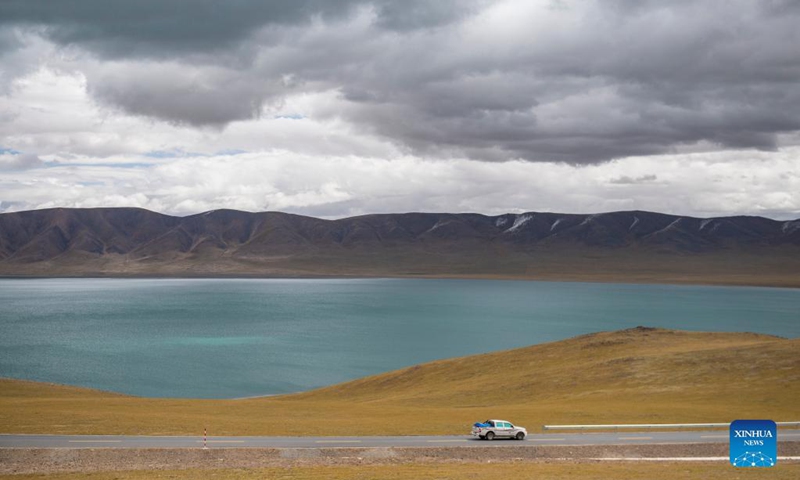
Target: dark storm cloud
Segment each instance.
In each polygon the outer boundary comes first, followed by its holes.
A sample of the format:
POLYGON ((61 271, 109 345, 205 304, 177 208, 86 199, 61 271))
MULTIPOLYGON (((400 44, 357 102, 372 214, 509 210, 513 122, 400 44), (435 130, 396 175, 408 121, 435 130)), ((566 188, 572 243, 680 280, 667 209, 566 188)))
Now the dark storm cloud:
POLYGON ((490 161, 516 159, 584 164, 628 156, 662 154, 700 143, 718 148, 772 150, 778 148, 778 134, 800 131, 800 8, 792 1, 643 1, 637 0, 540 2, 308 0, 290 2, 140 1, 134 2, 84 1, 49 2, 14 0, 0 3, 0 22, 7 27, 36 29, 49 40, 89 51, 100 59, 83 69, 90 93, 101 102, 140 115, 184 124, 223 126, 232 121, 249 119, 294 93, 337 91, 341 102, 316 111, 317 118, 342 118, 415 154, 444 157, 461 156, 490 161))
POLYGON ((257 68, 253 63, 260 49, 273 48, 279 51, 313 23, 337 24, 338 28, 347 29, 346 21, 360 11, 369 10, 379 30, 405 33, 448 24, 467 15, 478 1, 445 0, 434 2, 411 0, 396 2, 389 0, 242 0, 231 2, 211 0, 138 0, 133 2, 101 0, 63 0, 56 2, 32 0, 8 0, 0 4, 0 54, 20 48, 22 44, 14 32, 14 28, 36 32, 59 45, 86 50, 99 57, 102 65, 85 72, 89 91, 97 100, 135 114, 196 126, 223 126, 232 121, 258 117, 264 102, 277 101, 285 94, 296 91, 287 83, 287 76, 328 63, 335 65, 337 55, 317 62, 313 51, 292 52, 298 58, 281 60, 284 69, 261 66, 257 68), (167 62, 154 68, 148 61, 167 62))
POLYGON ((446 23, 459 16, 458 0, 431 2, 420 0, 404 0, 400 2, 385 0, 239 0, 231 1, 205 0, 146 0, 124 1, 100 0, 4 0, 0 5, 0 25, 26 25, 44 28, 43 33, 49 38, 62 45, 73 44, 88 48, 108 58, 133 57, 161 58, 181 54, 221 51, 234 46, 248 37, 252 32, 265 26, 302 24, 314 19, 329 21, 348 17, 359 7, 373 7, 381 24, 389 28, 412 29, 446 23))
POLYGON ((415 0, 409 1, 385 0, 371 3, 376 9, 378 24, 383 27, 392 30, 411 30, 446 25, 456 20, 461 19, 473 13, 475 8, 482 3, 488 3, 488 1, 464 0, 423 0, 419 1, 415 0))
POLYGON ((197 68, 172 63, 162 64, 156 69, 143 68, 141 64, 123 64, 110 67, 101 67, 89 71, 87 86, 89 93, 96 99, 106 104, 119 107, 132 114, 161 119, 178 124, 187 124, 199 126, 223 126, 235 120, 254 118, 260 114, 263 103, 271 96, 279 96, 282 92, 280 83, 269 78, 261 79, 248 75, 243 75, 233 70, 208 66, 197 68))
MULTIPOLYGON (((771 150, 777 148, 777 134, 800 130, 800 21, 798 10, 767 2, 622 2, 570 2, 553 17, 568 16, 574 21, 568 26, 549 29, 538 24, 509 43, 497 42, 496 49, 482 56, 469 54, 453 45, 454 54, 467 56, 431 78, 405 76, 399 68, 384 76, 345 84, 344 91, 357 91, 346 115, 421 153, 466 154, 488 160, 515 158, 537 161, 588 163, 627 156, 669 153, 677 147, 704 142, 731 149, 752 148, 771 150)), ((429 52, 420 51, 416 67, 424 69, 429 52)), ((508 33, 501 29, 496 32, 501 38, 508 33)))

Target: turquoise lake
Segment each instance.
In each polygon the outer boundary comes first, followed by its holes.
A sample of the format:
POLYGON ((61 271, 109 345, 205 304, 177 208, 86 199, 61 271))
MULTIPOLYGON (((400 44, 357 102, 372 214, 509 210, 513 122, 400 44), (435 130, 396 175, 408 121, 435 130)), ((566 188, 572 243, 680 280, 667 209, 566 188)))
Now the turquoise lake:
POLYGON ((573 283, 480 280, 362 279, 289 280, 273 279, 1 279, 0 284, 0 376, 77 385, 137 395, 161 397, 232 398, 302 391, 440 358, 468 355, 558 340, 585 333, 634 327, 639 325, 702 331, 749 331, 789 337, 800 337, 800 289, 573 283))

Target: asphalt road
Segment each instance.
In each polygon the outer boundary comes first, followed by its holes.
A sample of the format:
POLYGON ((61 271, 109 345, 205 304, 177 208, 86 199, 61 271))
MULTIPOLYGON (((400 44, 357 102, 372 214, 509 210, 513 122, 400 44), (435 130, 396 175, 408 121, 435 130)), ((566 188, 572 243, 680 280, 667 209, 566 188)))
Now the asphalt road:
MULTIPOLYGON (((524 441, 508 440, 480 441, 469 436, 408 436, 342 437, 226 437, 212 436, 207 439, 208 448, 282 448, 381 447, 494 447, 498 448, 527 445, 637 445, 704 443, 726 443, 730 440, 727 431, 711 431, 699 431, 624 433, 616 432, 606 433, 530 434, 524 441)), ((203 448, 203 438, 196 436, 80 436, 58 435, 0 435, 0 448, 203 448)), ((800 441, 800 429, 778 432, 778 441, 800 441)))

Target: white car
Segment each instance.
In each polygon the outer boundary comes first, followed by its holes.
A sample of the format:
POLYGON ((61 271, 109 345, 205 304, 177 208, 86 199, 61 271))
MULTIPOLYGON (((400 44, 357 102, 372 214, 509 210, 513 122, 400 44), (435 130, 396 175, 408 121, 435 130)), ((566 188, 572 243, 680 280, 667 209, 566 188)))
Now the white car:
POLYGON ((527 430, 523 427, 516 426, 504 420, 491 419, 484 422, 480 422, 473 425, 472 436, 477 437, 481 439, 492 440, 496 438, 512 438, 518 440, 523 440, 527 435, 527 430))

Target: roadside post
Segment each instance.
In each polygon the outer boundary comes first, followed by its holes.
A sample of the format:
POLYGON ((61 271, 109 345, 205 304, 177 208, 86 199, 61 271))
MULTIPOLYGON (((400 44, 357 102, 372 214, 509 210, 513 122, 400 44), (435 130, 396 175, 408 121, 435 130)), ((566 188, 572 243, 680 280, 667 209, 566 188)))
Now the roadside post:
POLYGON ((207 444, 207 427, 204 426, 203 445, 203 449, 206 450, 208 449, 207 444))

